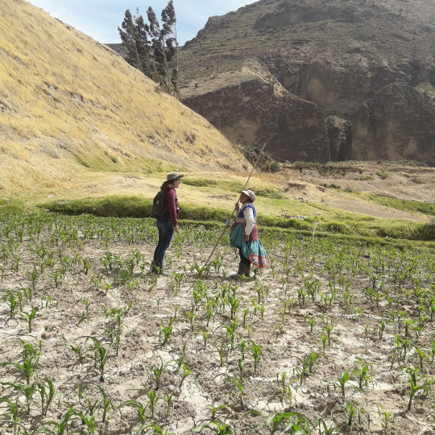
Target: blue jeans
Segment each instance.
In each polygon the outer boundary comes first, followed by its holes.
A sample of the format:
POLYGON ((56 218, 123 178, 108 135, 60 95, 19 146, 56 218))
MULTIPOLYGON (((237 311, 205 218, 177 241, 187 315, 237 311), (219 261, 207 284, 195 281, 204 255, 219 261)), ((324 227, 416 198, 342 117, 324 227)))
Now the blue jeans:
POLYGON ((157 222, 158 231, 159 235, 158 244, 155 250, 153 262, 154 262, 155 266, 161 269, 163 266, 163 262, 165 255, 166 251, 170 245, 174 232, 174 227, 171 221, 169 216, 165 216, 157 222))

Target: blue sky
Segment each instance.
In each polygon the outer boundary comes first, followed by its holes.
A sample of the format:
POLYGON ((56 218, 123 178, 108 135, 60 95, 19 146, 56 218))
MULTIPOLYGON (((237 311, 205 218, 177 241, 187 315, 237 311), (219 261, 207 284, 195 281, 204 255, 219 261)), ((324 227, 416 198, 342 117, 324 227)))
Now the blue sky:
MULTIPOLYGON (((147 8, 151 5, 158 17, 169 0, 61 0, 29 0, 32 4, 41 8, 52 16, 58 18, 102 43, 113 43, 120 42, 117 28, 121 25, 125 10, 130 9, 133 13, 138 5, 141 13, 145 16, 147 8)), ((202 29, 210 16, 222 15, 235 10, 257 0, 174 0, 177 15, 178 37, 180 45, 195 37, 198 31, 202 29)))

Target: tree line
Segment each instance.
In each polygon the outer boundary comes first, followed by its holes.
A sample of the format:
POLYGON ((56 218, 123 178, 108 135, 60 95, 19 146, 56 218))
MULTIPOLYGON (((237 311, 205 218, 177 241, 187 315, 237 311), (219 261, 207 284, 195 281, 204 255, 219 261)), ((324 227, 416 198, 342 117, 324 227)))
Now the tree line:
POLYGON ((126 61, 131 65, 156 82, 167 92, 172 95, 178 96, 179 92, 178 83, 178 49, 176 19, 175 8, 172 0, 170 0, 168 4, 163 10, 161 14, 161 25, 151 5, 146 12, 148 23, 139 12, 139 7, 136 8, 136 14, 133 16, 130 10, 126 10, 124 19, 121 26, 118 29, 122 42, 126 52, 126 61))

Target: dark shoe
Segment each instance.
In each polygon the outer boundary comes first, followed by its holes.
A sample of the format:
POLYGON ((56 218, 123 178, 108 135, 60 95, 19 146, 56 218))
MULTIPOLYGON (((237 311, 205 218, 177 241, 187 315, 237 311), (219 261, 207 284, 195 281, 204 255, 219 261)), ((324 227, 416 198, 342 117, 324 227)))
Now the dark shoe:
POLYGON ((161 273, 161 268, 153 261, 151 264, 150 270, 150 274, 153 275, 160 275, 161 273))
POLYGON ((247 278, 250 278, 251 264, 251 263, 247 264, 245 266, 244 276, 247 278))
POLYGON ((245 273, 246 267, 247 265, 243 263, 239 263, 239 268, 237 273, 229 276, 232 279, 240 279, 245 273))

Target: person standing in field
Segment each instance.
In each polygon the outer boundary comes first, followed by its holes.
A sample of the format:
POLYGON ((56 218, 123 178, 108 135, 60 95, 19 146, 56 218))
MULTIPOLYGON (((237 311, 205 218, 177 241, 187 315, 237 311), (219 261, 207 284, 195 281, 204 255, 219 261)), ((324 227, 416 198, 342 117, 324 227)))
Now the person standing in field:
POLYGON ((242 205, 241 209, 237 201, 235 208, 238 213, 235 222, 232 227, 231 231, 230 242, 231 246, 239 249, 240 262, 238 272, 230 277, 233 279, 244 277, 249 278, 250 276, 251 264, 259 268, 263 268, 267 267, 266 259, 267 255, 259 239, 258 230, 256 222, 257 214, 256 208, 253 204, 256 199, 255 193, 251 190, 242 191, 239 201, 242 205))
POLYGON ((178 216, 181 209, 179 206, 176 190, 180 185, 181 179, 185 175, 180 175, 177 173, 172 173, 167 175, 167 179, 161 187, 161 194, 164 198, 163 205, 162 216, 158 218, 157 222, 158 232, 158 243, 154 253, 154 257, 151 266, 151 273, 158 274, 162 274, 163 268, 163 264, 166 251, 170 245, 174 232, 178 232, 178 216))

